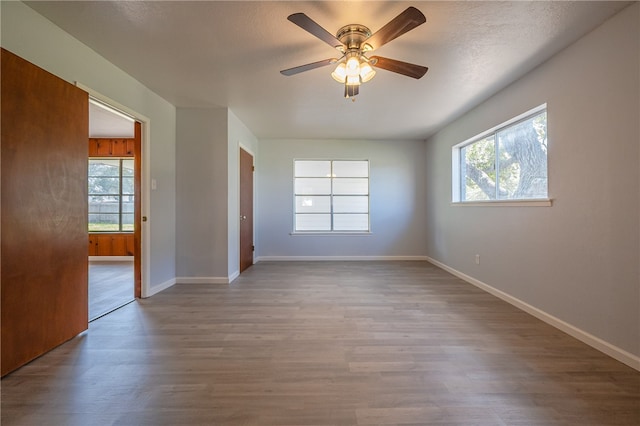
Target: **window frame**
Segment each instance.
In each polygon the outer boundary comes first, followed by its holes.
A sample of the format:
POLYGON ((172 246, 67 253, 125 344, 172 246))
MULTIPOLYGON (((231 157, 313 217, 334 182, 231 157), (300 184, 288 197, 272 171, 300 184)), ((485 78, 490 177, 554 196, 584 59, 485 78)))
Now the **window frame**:
POLYGON ((462 160, 462 149, 491 136, 496 140, 499 132, 538 115, 543 112, 547 112, 547 136, 548 134, 548 112, 547 103, 544 103, 493 127, 462 142, 457 144, 452 147, 452 180, 451 205, 456 206, 502 206, 521 207, 525 206, 534 207, 547 207, 552 205, 552 200, 549 195, 548 151, 547 154, 547 198, 494 199, 488 200, 461 200, 462 193, 463 177, 461 176, 462 168, 461 164, 462 160))
POLYGON ((293 158, 292 183, 292 193, 293 199, 292 205, 293 209, 292 222, 292 230, 291 235, 367 235, 371 233, 371 214, 370 216, 371 198, 370 173, 371 167, 369 159, 339 158, 328 159, 326 158, 293 158), (323 196, 329 196, 329 202, 330 230, 298 230, 296 227, 296 219, 298 214, 306 214, 297 212, 297 208, 296 197, 305 195, 316 196, 319 194, 309 194, 297 193, 296 188, 296 178, 311 178, 304 176, 296 177, 296 163, 300 161, 321 161, 330 163, 330 176, 325 176, 330 179, 330 193, 323 196), (334 179, 342 179, 334 175, 333 168, 334 162, 366 162, 367 166, 367 177, 352 177, 355 179, 366 179, 367 183, 367 194, 334 194, 334 179), (340 197, 343 196, 367 196, 367 209, 366 213, 358 212, 346 213, 342 212, 334 213, 334 196, 340 197), (334 215, 348 215, 350 214, 366 214, 367 218, 367 230, 334 230, 334 215))
MULTIPOLYGON (((128 156, 118 157, 114 156, 112 157, 107 156, 103 157, 88 157, 88 164, 93 160, 103 160, 116 161, 119 163, 118 186, 118 193, 101 194, 99 193, 92 193, 88 191, 87 196, 87 201, 88 205, 87 216, 94 214, 99 214, 102 212, 91 212, 90 209, 89 197, 96 196, 111 196, 118 197, 118 213, 105 213, 118 217, 118 230, 90 230, 91 222, 88 220, 87 226, 88 232, 92 234, 97 233, 101 233, 105 234, 112 233, 134 234, 135 230, 135 213, 124 212, 123 207, 124 203, 123 199, 125 196, 132 197, 131 203, 135 204, 135 161, 133 157, 128 156), (134 181, 134 192, 130 194, 123 194, 123 178, 132 178, 134 181), (134 221, 132 229, 123 229, 123 215, 127 214, 134 216, 134 221), (133 161, 133 174, 130 176, 124 174, 123 161, 133 161)), ((93 177, 100 178, 105 176, 96 176, 87 174, 88 179, 93 177)))

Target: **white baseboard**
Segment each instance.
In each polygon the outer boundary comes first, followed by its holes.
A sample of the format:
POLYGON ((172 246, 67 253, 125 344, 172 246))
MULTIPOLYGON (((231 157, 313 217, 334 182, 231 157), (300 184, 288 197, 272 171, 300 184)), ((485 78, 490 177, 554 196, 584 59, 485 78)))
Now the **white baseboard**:
POLYGON ((222 277, 177 277, 173 279, 167 281, 161 284, 151 287, 148 294, 144 296, 145 298, 150 297, 176 284, 228 284, 232 281, 239 276, 239 272, 235 272, 233 275, 228 278, 222 277))
POLYGON ((258 256, 255 261, 257 263, 261 261, 427 261, 429 257, 423 256, 258 256))
POLYGON ((635 369, 640 371, 640 357, 624 350, 568 323, 502 291, 427 256, 426 260, 471 284, 495 296, 570 335, 590 346, 619 361, 635 369))
POLYGON ((235 271, 229 276, 228 281, 230 283, 234 281, 240 274, 240 272, 239 271, 235 271))
POLYGON ((129 261, 133 262, 134 260, 134 256, 88 256, 88 261, 99 262, 120 261, 129 261))
POLYGON ((150 287, 147 294, 142 297, 146 298, 150 297, 176 284, 176 279, 172 279, 160 284, 150 287))
POLYGON ((176 277, 176 284, 229 284, 230 280, 228 277, 176 277))

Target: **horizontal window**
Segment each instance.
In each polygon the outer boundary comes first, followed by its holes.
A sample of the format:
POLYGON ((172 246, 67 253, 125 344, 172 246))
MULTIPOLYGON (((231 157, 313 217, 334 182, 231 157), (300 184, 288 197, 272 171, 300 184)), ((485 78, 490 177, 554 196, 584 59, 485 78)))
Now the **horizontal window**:
POLYGON ((452 191, 453 195, 453 202, 483 202, 548 199, 547 148, 547 117, 546 104, 515 118, 454 147, 452 155, 453 161, 452 191))
POLYGON ((89 158, 88 175, 88 232, 134 232, 134 160, 130 158, 115 158, 101 159, 89 158))

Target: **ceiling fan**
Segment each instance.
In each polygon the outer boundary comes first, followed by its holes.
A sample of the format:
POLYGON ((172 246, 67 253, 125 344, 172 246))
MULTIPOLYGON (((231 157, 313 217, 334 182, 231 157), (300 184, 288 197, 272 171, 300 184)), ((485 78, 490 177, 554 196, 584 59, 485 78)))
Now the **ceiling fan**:
POLYGON ((373 34, 366 26, 358 24, 351 24, 344 26, 338 30, 335 37, 302 12, 290 15, 287 19, 339 51, 342 55, 338 58, 331 58, 279 71, 286 76, 291 76, 306 71, 333 64, 338 64, 331 75, 334 79, 345 86, 344 98, 352 98, 358 94, 360 84, 371 80, 376 73, 375 68, 380 68, 417 79, 421 78, 427 71, 427 67, 378 56, 367 57, 367 53, 379 48, 385 44, 426 22, 425 16, 417 9, 413 7, 409 7, 373 34))

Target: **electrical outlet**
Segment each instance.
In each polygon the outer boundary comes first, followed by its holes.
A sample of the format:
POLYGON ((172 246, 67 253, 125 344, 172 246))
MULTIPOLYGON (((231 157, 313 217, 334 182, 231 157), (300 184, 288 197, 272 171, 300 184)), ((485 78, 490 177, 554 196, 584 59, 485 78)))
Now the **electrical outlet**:
POLYGON ((477 254, 475 256, 475 261, 476 265, 479 265, 480 263, 480 256, 481 255, 477 254))

